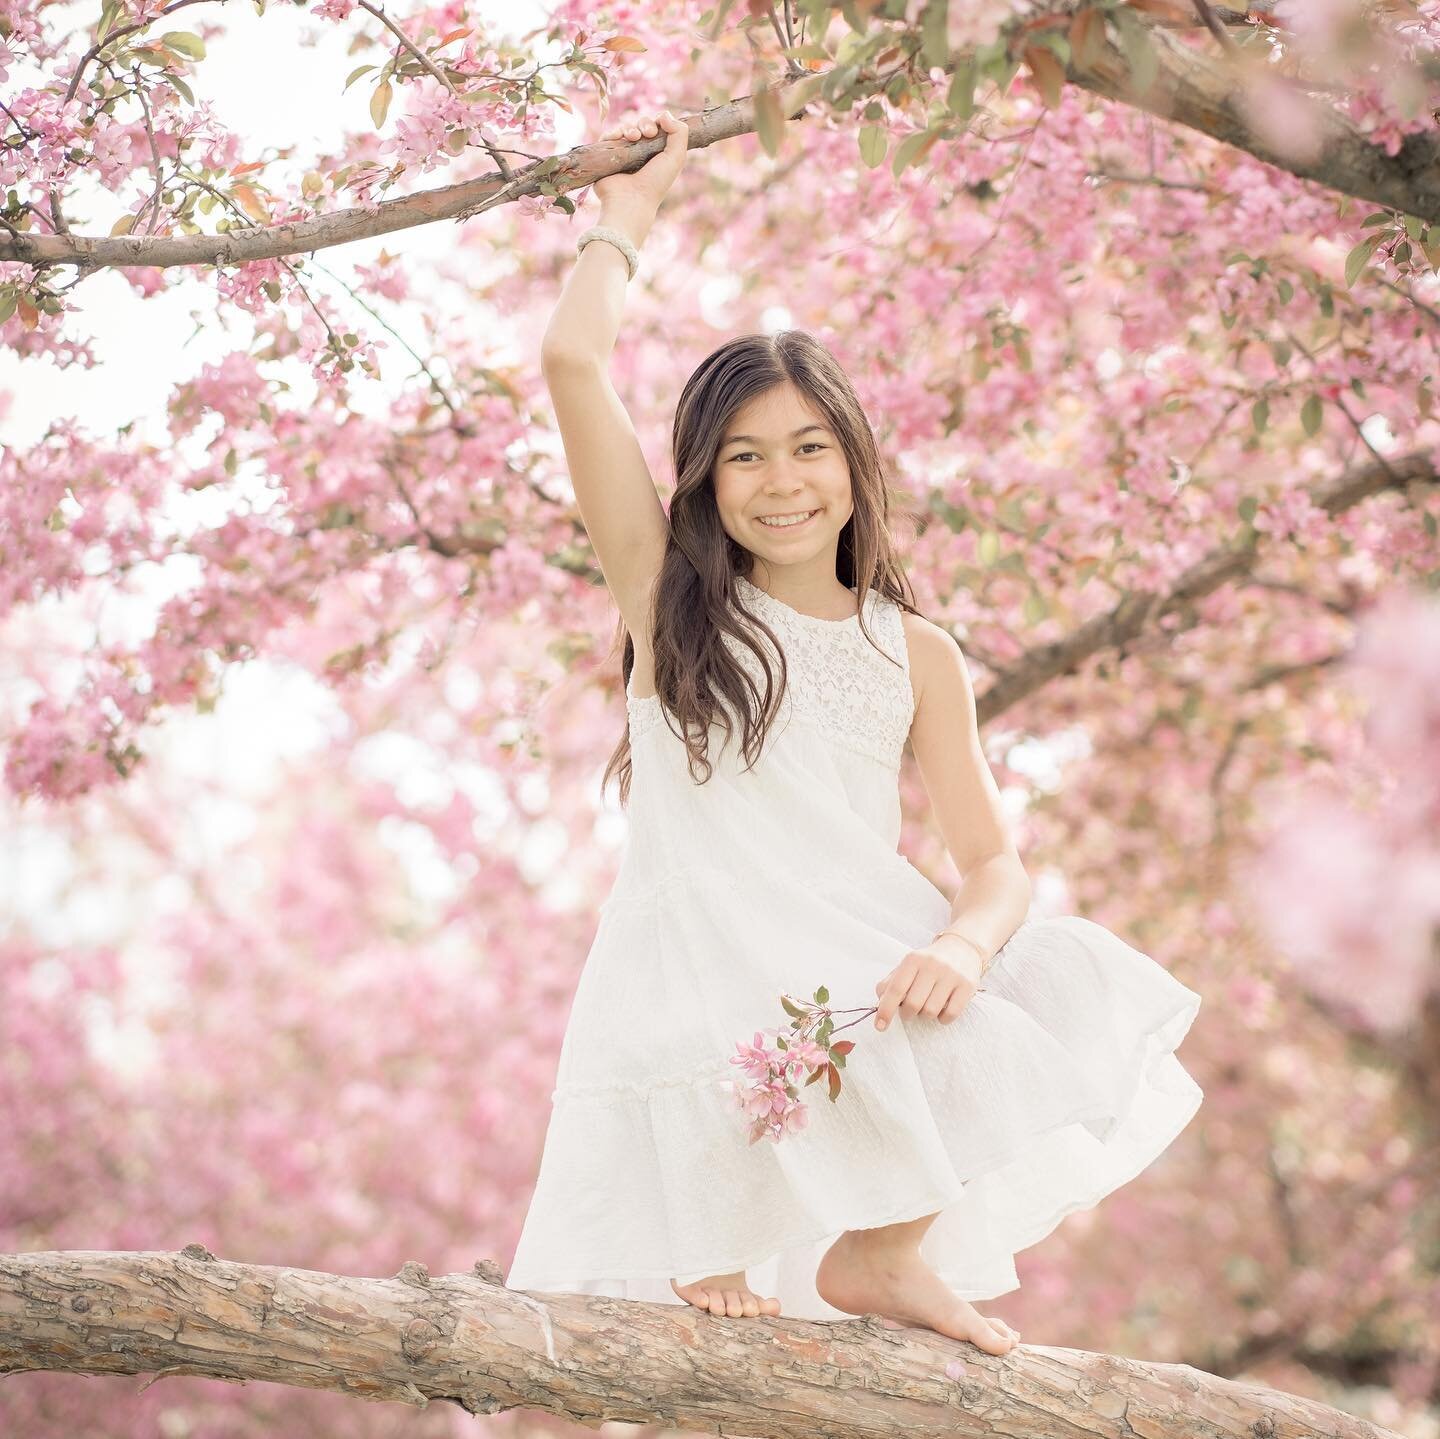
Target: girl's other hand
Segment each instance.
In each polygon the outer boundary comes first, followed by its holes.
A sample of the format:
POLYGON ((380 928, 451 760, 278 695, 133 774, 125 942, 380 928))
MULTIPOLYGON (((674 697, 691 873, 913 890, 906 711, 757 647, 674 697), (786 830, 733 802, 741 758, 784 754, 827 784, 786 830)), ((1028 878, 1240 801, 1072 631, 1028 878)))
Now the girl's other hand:
POLYGON ((931 944, 909 952, 895 969, 875 984, 878 1002, 875 1014, 875 1029, 884 1031, 898 1011, 908 1018, 923 1016, 932 1017, 947 1025, 960 1014, 978 989, 981 967, 979 955, 969 944, 957 938, 954 949, 945 945, 943 937, 938 937, 931 944))
POLYGON ((683 167, 688 151, 688 125, 666 109, 653 116, 622 121, 608 127, 599 138, 603 141, 616 140, 631 142, 654 137, 662 129, 667 132, 665 147, 634 172, 608 175, 596 181, 593 186, 604 210, 652 217, 683 167))

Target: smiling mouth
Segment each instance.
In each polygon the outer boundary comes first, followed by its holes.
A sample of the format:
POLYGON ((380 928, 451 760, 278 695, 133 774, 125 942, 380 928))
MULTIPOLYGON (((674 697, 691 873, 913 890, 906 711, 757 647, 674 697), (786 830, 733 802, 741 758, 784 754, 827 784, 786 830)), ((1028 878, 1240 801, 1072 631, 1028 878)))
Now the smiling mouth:
POLYGON ((766 517, 757 517, 757 522, 768 529, 780 531, 805 527, 814 518, 820 513, 820 508, 807 512, 794 512, 802 518, 796 518, 788 516, 766 517), (771 523, 772 518, 780 520, 782 523, 771 523))

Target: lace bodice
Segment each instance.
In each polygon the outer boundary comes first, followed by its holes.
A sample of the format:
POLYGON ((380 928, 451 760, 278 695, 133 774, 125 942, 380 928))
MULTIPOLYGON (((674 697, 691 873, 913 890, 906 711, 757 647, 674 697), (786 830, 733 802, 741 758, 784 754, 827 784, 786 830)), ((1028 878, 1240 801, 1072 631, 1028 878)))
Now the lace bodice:
MULTIPOLYGON (((914 705, 901 609, 890 599, 871 590, 866 596, 865 623, 874 643, 862 632, 859 615, 833 620, 804 615, 740 576, 735 579, 741 604, 771 628, 783 648, 788 668, 786 688, 774 725, 775 731, 793 721, 812 726, 832 742, 897 770, 913 717, 914 705)), ((658 728, 672 743, 681 743, 665 723, 658 696, 638 697, 626 692, 632 747, 658 728)), ((727 636, 724 641, 737 660, 763 688, 763 669, 749 648, 727 636)))

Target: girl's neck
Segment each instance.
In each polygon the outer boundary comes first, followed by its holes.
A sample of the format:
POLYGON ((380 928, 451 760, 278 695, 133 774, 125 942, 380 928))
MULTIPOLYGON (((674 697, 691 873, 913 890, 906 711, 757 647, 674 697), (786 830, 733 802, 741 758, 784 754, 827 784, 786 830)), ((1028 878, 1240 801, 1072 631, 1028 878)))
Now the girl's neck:
POLYGON ((804 616, 817 619, 836 620, 851 618, 857 613, 856 589, 842 587, 833 572, 827 577, 806 577, 776 576, 772 570, 768 583, 763 584, 754 570, 743 578, 780 603, 804 616))

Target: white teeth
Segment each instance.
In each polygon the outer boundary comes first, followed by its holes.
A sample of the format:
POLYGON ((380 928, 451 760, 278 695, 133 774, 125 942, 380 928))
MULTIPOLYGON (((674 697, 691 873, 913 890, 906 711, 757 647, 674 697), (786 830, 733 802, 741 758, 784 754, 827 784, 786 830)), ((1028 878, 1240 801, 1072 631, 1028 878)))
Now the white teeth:
POLYGON ((782 519, 760 518, 759 522, 771 527, 783 527, 803 522, 817 513, 818 509, 799 515, 782 519))

